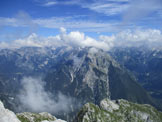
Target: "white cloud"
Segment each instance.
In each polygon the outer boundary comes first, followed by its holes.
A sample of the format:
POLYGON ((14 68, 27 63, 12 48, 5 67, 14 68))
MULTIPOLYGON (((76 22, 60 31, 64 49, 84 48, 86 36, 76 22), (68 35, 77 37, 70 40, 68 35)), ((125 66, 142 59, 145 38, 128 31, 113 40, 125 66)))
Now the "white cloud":
MULTIPOLYGON (((81 18, 84 16, 74 16, 70 17, 54 17, 43 19, 45 18, 39 18, 35 19, 29 18, 31 19, 25 19, 24 16, 21 20, 20 18, 22 17, 16 18, 18 17, 12 18, 0 18, 0 26, 5 26, 22 27, 28 27, 30 29, 30 33, 33 32, 35 32, 38 28, 39 27, 47 28, 58 29, 61 27, 64 27, 70 29, 77 30, 81 30, 85 32, 112 32, 117 31, 119 24, 119 23, 115 21, 107 22, 103 22, 91 21, 83 19, 81 18)), ((86 18, 85 16, 84 18, 86 18)))
POLYGON ((0 26, 16 26, 14 27, 18 26, 18 24, 15 18, 8 18, 0 17, 0 26))
POLYGON ((94 39, 90 37, 84 35, 86 34, 82 33, 81 33, 78 31, 74 32, 70 32, 69 34, 66 34, 62 35, 62 39, 68 44, 70 45, 74 45, 75 47, 75 45, 84 47, 88 47, 90 46, 98 48, 104 48, 102 49, 107 50, 109 49, 109 45, 108 45, 103 41, 101 42, 94 39))
POLYGON ((146 17, 154 12, 154 16, 155 18, 158 17, 159 16, 158 13, 160 13, 162 9, 162 1, 160 0, 102 0, 98 1, 94 0, 93 1, 92 3, 87 3, 89 2, 84 3, 80 2, 79 5, 84 8, 87 8, 96 12, 101 13, 102 13, 109 16, 114 15, 123 15, 123 17, 124 21, 128 21, 140 19, 146 17), (156 17, 155 16, 156 13, 156 17))
POLYGON ((43 2, 43 6, 49 6, 57 4, 66 5, 78 5, 82 7, 83 8, 87 8, 94 11, 99 13, 103 13, 107 15, 110 15, 119 14, 125 10, 127 7, 128 9, 129 4, 127 3, 131 0, 104 0, 96 1, 98 0, 93 0, 90 2, 89 2, 85 0, 74 0, 62 1, 56 0, 54 1, 48 1, 44 3, 43 2))
POLYGON ((0 41, 2 40, 9 41, 19 37, 20 39, 20 37, 24 37, 25 35, 29 35, 37 31, 38 27, 38 24, 34 22, 31 16, 27 13, 23 11, 19 11, 15 16, 15 17, 10 18, 0 17, 0 26, 1 32, 0 37, 0 41), (10 28, 11 27, 14 27, 13 31, 11 28, 10 30, 10 28), (8 28, 7 30, 8 26, 9 28, 9 30, 8 28))
POLYGON ((34 23, 33 20, 29 14, 23 11, 19 11, 16 15, 15 17, 11 18, 0 17, 0 26, 7 26, 22 27, 26 27, 27 26, 31 28, 32 29, 36 27, 37 25, 37 23, 34 23))
POLYGON ((58 4, 56 1, 51 1, 49 2, 45 3, 42 5, 48 7, 51 6, 58 4))
POLYGON ((66 34, 66 29, 62 27, 60 28, 60 32, 64 34, 65 32, 66 34))
POLYGON ((49 0, 47 1, 43 1, 45 2, 41 3, 42 6, 46 6, 47 7, 52 6, 57 4, 64 5, 74 5, 74 4, 78 5, 83 1, 79 0, 71 0, 65 1, 53 0, 49 0))
POLYGON ((105 21, 99 21, 87 19, 89 17, 86 15, 82 16, 82 15, 65 17, 61 17, 39 18, 33 18, 28 14, 25 12, 20 11, 15 17, 9 18, 0 17, 0 26, 4 26, 23 27, 28 27, 30 31, 29 32, 30 34, 34 32, 39 28, 37 27, 50 28, 57 28, 64 27, 73 30, 78 30, 86 32, 118 32, 116 31, 123 29, 120 27, 123 27, 129 29, 132 27, 135 28, 138 26, 146 27, 150 26, 151 27, 149 24, 150 21, 156 23, 155 25, 157 25, 157 21, 160 23, 162 17, 161 13, 162 9, 162 4, 161 0, 135 0, 137 1, 129 0, 104 0, 98 1, 94 0, 91 2, 92 3, 80 0, 59 1, 53 0, 55 1, 50 1, 43 2, 43 4, 48 6, 58 4, 64 4, 68 5, 71 4, 75 4, 79 5, 83 8, 87 8, 93 11, 100 13, 102 13, 109 16, 114 15, 118 15, 119 19, 117 18, 116 18, 106 21, 103 19, 105 21), (142 21, 144 23, 140 24, 132 20, 141 20, 141 18, 147 17, 154 12, 156 13, 152 16, 152 20, 148 21, 150 19, 148 18, 144 18, 146 19, 142 21), (120 20, 121 15, 123 18, 123 22, 120 20))
POLYGON ((57 28, 64 27, 70 29, 79 30, 77 29, 82 30, 85 32, 95 32, 99 31, 102 32, 115 31, 117 30, 117 26, 120 24, 116 22, 100 22, 85 20, 83 20, 79 17, 75 17, 76 16, 72 17, 66 17, 60 18, 54 17, 46 19, 37 19, 33 21, 42 27, 51 28, 57 28))
POLYGON ((0 49, 6 48, 10 48, 9 43, 4 42, 0 42, 0 49))
POLYGON ((45 37, 41 37, 35 34, 34 33, 25 38, 18 39, 13 41, 12 43, 8 43, 2 42, 0 44, 1 45, 0 47, 3 48, 19 48, 25 46, 45 47, 49 47, 68 46, 76 46, 87 47, 92 46, 98 48, 102 48, 106 50, 108 50, 110 48, 108 44, 107 44, 103 41, 98 41, 88 36, 85 36, 85 34, 78 31, 74 31, 69 33, 67 33, 65 28, 61 28, 60 31, 61 31, 60 35, 45 37))
POLYGON ((65 28, 60 28, 60 34, 58 35, 46 37, 41 37, 35 34, 32 34, 29 36, 28 37, 15 40, 12 42, 11 43, 3 42, 0 43, 0 48, 19 48, 25 46, 47 47, 52 47, 69 46, 74 47, 72 46, 87 47, 93 47, 101 49, 108 50, 114 47, 140 46, 142 45, 155 46, 159 46, 159 48, 162 44, 162 34, 160 30, 152 29, 142 30, 140 29, 132 31, 130 30, 122 31, 116 34, 109 36, 100 35, 98 40, 85 35, 84 33, 78 31, 74 31, 67 33, 65 28))
POLYGON ((134 1, 132 0, 130 3, 130 5, 127 10, 123 13, 123 21, 126 23, 142 19, 148 16, 152 16, 154 17, 154 21, 156 21, 157 18, 160 17, 158 13, 161 13, 162 7, 162 1, 160 0, 138 0, 134 1))
POLYGON ((74 104, 73 101, 73 99, 64 95, 60 93, 54 96, 52 96, 52 94, 46 91, 45 92, 44 86, 45 84, 40 78, 24 77, 21 82, 22 88, 19 94, 18 93, 18 98, 19 98, 21 105, 20 103, 21 110, 28 110, 34 112, 48 112, 53 113, 64 112, 68 112, 70 110, 70 106, 74 104))
POLYGON ((111 3, 107 2, 108 3, 96 2, 98 3, 93 3, 95 4, 84 6, 90 9, 91 10, 95 11, 99 13, 104 13, 106 15, 110 16, 111 15, 120 14, 124 11, 129 7, 129 4, 122 4, 119 2, 115 2, 111 3))
POLYGON ((23 46, 32 46, 41 47, 42 45, 41 44, 41 40, 39 40, 39 37, 34 33, 30 35, 28 35, 30 36, 25 39, 26 40, 22 39, 15 40, 14 45, 16 46, 20 46, 18 45, 23 46))
POLYGON ((109 36, 100 36, 101 41, 102 40, 105 40, 105 42, 109 43, 113 46, 111 47, 132 47, 141 46, 145 45, 143 46, 154 47, 161 47, 162 45, 162 34, 160 30, 153 29, 149 29, 147 30, 140 30, 130 31, 132 30, 123 31, 115 35, 109 36))

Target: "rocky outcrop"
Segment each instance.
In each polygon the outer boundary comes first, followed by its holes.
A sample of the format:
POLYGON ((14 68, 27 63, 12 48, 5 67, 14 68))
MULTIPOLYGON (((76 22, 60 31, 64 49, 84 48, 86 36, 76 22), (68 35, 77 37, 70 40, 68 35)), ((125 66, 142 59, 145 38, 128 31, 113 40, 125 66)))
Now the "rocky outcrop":
POLYGON ((105 100, 102 100, 99 106, 89 103, 85 104, 81 110, 78 114, 74 122, 161 122, 162 120, 162 113, 158 111, 153 107, 149 105, 145 104, 140 104, 132 103, 122 99, 118 100, 112 101, 108 99, 103 99, 105 100))
POLYGON ((18 113, 17 116, 21 121, 22 122, 66 122, 66 121, 59 119, 58 119, 50 114, 46 112, 43 112, 38 114, 36 113, 25 112, 23 113, 18 113))

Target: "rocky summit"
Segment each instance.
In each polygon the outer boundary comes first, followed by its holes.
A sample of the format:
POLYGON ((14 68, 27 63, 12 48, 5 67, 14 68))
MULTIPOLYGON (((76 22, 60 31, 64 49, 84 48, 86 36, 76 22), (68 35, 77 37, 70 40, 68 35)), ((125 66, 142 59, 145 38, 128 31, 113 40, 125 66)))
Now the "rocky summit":
POLYGON ((121 99, 113 101, 112 101, 108 99, 105 99, 101 101, 99 106, 92 103, 88 103, 84 105, 78 114, 74 122, 161 122, 162 120, 162 112, 157 111, 155 108, 149 105, 145 104, 138 104, 126 101, 126 100, 121 99))

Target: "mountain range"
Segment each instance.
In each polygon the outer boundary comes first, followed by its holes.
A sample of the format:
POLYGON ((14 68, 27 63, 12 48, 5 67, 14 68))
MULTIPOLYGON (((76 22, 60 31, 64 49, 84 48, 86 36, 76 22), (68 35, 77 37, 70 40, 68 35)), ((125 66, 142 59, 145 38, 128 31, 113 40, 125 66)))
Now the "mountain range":
POLYGON ((4 103, 6 107, 16 112, 22 112, 26 111, 37 112, 41 112, 45 109, 40 109, 39 106, 32 110, 31 101, 33 98, 37 97, 38 101, 36 105, 40 102, 45 108, 49 107, 48 112, 52 112, 49 106, 45 104, 44 105, 45 101, 51 106, 54 104, 50 101, 56 101, 57 105, 61 101, 62 104, 67 103, 61 108, 56 106, 54 107, 60 110, 56 115, 56 116, 67 120, 73 118, 74 113, 78 112, 82 105, 87 104, 85 103, 90 102, 96 105, 100 105, 100 103, 103 99, 108 98, 114 100, 121 99, 125 99, 132 102, 143 104, 150 104, 154 106, 159 109, 161 109, 160 103, 149 95, 145 89, 141 87, 135 75, 120 64, 116 61, 120 61, 114 55, 110 56, 109 53, 102 50, 91 47, 84 48, 78 47, 40 48, 42 47, 23 47, 18 49, 4 49, 0 50, 0 98, 4 103), (24 108, 19 108, 20 104, 27 106, 24 108), (36 81, 31 78, 38 79, 39 82, 34 82, 36 81), (37 92, 37 91, 46 91, 39 94, 37 92), (43 81, 42 85, 39 84, 40 81, 43 81), (44 97, 47 100, 41 101, 44 97), (28 84, 30 80, 32 84, 28 84), (24 79, 27 79, 24 84, 24 79), (27 88, 34 88, 28 90, 27 88), (22 91, 25 89, 27 91, 22 91), (23 98, 27 98, 26 100, 23 98))

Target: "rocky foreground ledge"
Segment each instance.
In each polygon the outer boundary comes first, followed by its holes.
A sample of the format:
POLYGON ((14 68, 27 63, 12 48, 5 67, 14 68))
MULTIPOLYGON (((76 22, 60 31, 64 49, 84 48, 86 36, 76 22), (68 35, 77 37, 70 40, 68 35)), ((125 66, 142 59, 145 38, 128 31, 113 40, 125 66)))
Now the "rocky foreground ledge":
MULTIPOLYGON (((155 108, 149 105, 143 105, 130 102, 127 101, 122 99, 113 101, 108 99, 105 99, 101 101, 99 106, 96 105, 91 103, 88 103, 83 106, 77 115, 74 121, 72 122, 162 122, 162 112, 157 111, 155 108)), ((20 113, 16 114, 9 110, 4 108, 4 106, 2 102, 0 100, 0 122, 66 122, 66 121, 59 119, 58 119, 50 114, 45 112, 37 114, 38 113, 32 113, 28 112, 20 113)))
POLYGON ((15 114, 15 113, 7 109, 6 110, 2 102, 0 100, 0 122, 66 122, 66 121, 59 119, 58 119, 50 114, 45 112, 37 114, 35 113, 26 112, 22 113, 15 114))
POLYGON ((130 102, 127 101, 122 99, 113 101, 108 99, 105 99, 101 101, 99 106, 95 105, 91 103, 88 103, 84 105, 78 114, 75 120, 75 122, 162 122, 162 112, 157 111, 154 107, 151 106, 146 104, 145 106, 143 103, 143 105, 130 102))

